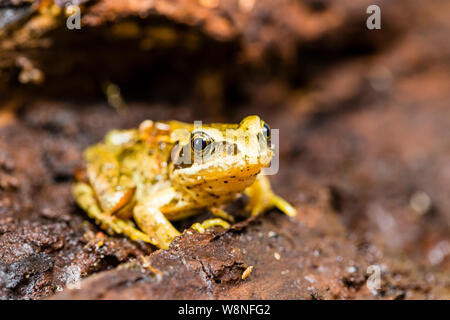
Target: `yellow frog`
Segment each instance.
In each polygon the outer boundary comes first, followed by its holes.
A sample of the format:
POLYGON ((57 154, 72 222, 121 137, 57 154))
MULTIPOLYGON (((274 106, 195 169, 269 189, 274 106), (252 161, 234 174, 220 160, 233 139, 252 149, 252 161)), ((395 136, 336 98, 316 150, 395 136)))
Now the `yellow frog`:
POLYGON ((84 155, 86 162, 86 171, 79 175, 73 189, 73 194, 79 206, 104 229, 110 233, 124 234, 134 240, 142 240, 165 250, 174 238, 181 234, 169 221, 184 218, 197 213, 204 209, 208 209, 217 217, 191 226, 200 232, 212 226, 231 227, 227 221, 233 222, 234 218, 223 210, 224 205, 234 200, 239 193, 246 193, 249 197, 248 209, 254 217, 269 208, 276 207, 292 217, 297 213, 292 206, 272 192, 268 178, 260 173, 262 169, 270 165, 273 153, 271 147, 269 126, 257 116, 248 116, 238 124, 212 124, 206 125, 185 123, 176 121, 158 122, 147 120, 141 123, 138 129, 122 130, 114 130, 108 133, 103 141, 86 149, 84 155))

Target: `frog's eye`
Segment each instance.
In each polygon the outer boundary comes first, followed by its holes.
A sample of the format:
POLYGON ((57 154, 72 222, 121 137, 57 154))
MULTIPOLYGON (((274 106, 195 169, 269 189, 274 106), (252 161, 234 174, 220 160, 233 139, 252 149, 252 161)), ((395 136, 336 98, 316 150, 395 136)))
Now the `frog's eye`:
POLYGON ((261 146, 269 146, 270 148, 271 136, 271 131, 269 126, 268 126, 264 121, 260 132, 258 135, 258 139, 260 143, 261 146))
POLYGON ((264 122, 262 129, 262 132, 264 136, 265 136, 267 140, 269 140, 271 136, 271 132, 270 128, 268 124, 264 122))
POLYGON ((191 142, 191 146, 194 153, 202 155, 210 151, 213 140, 210 136, 203 132, 194 132, 192 135, 191 142))

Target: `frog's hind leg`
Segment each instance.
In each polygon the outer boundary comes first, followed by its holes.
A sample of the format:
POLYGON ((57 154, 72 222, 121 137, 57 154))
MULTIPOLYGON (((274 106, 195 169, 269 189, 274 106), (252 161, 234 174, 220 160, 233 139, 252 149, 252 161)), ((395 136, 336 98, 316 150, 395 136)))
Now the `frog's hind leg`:
POLYGON ((248 203, 247 208, 251 213, 252 216, 256 216, 265 211, 271 208, 275 207, 290 216, 296 216, 296 209, 290 205, 287 201, 278 196, 272 191, 269 180, 266 176, 260 174, 252 185, 245 190, 245 194, 250 197, 250 202, 248 203))
POLYGON ((96 221, 101 227, 103 229, 109 233, 123 234, 136 241, 139 240, 154 244, 149 236, 135 228, 130 223, 111 215, 102 212, 97 203, 94 191, 89 185, 83 182, 78 182, 74 184, 73 191, 74 197, 79 206, 85 211, 87 212, 88 216, 96 221))
POLYGON ((159 248, 167 249, 174 238, 180 235, 178 231, 165 216, 163 211, 164 206, 169 205, 176 197, 176 192, 173 188, 169 187, 146 197, 137 203, 133 210, 134 218, 138 225, 150 238, 159 248))

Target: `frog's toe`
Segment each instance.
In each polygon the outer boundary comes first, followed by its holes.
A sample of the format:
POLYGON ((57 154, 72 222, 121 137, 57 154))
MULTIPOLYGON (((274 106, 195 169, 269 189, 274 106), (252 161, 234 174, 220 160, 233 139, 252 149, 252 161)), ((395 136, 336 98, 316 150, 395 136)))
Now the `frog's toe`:
POLYGON ((267 197, 265 196, 254 199, 248 204, 246 208, 251 214, 251 216, 257 216, 262 213, 266 211, 275 207, 281 211, 289 216, 296 216, 296 209, 292 206, 285 200, 278 196, 272 193, 267 197))
POLYGON ((211 213, 216 216, 222 219, 230 222, 233 223, 235 222, 235 218, 231 215, 221 208, 220 208, 212 207, 214 208, 210 208, 211 213))
POLYGON ((204 221, 201 223, 195 223, 190 227, 193 229, 199 232, 200 233, 204 233, 206 229, 211 228, 209 227, 217 226, 222 227, 226 229, 230 228, 230 224, 227 222, 219 218, 216 218, 212 219, 208 219, 204 221))
POLYGON ((271 201, 272 205, 280 210, 289 216, 295 216, 297 212, 296 213, 296 209, 285 200, 279 196, 273 195, 271 199, 271 201))

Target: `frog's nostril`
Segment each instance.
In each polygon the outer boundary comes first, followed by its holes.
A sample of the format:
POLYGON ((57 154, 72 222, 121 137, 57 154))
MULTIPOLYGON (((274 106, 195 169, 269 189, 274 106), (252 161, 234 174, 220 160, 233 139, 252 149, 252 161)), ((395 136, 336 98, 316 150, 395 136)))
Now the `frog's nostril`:
POLYGON ((231 148, 230 154, 236 156, 238 153, 238 148, 236 144, 232 144, 230 150, 231 148))

